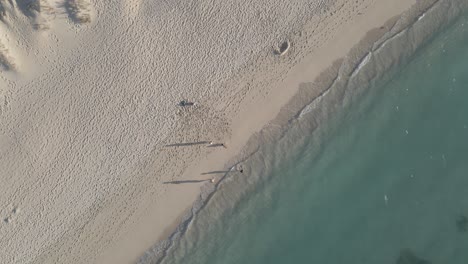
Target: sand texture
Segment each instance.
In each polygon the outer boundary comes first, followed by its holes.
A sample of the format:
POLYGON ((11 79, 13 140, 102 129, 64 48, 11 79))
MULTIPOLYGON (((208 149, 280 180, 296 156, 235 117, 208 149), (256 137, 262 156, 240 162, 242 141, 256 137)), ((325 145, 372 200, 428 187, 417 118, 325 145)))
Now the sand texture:
POLYGON ((408 9, 416 1, 402 0, 333 0, 184 1, 160 1, 130 0, 112 1, 86 0, 0 0, 0 263, 132 263, 157 241, 166 238, 180 217, 199 195, 200 187, 231 166, 227 162, 237 155, 249 138, 268 124, 297 91, 300 83, 314 80, 321 72, 347 53, 369 30, 382 27, 388 20, 408 9), (179 106, 180 100, 187 100, 195 105, 179 106))

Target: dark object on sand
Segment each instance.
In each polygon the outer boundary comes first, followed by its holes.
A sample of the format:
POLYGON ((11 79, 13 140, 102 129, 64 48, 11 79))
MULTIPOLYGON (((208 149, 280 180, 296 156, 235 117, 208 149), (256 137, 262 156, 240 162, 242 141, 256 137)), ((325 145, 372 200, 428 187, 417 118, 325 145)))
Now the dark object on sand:
POLYGON ((456 225, 459 232, 466 232, 468 229, 468 219, 465 215, 461 215, 457 217, 456 221, 456 225))
POLYGON ((193 183, 199 183, 209 181, 211 181, 211 179, 207 179, 209 180, 189 180, 173 181, 163 182, 163 184, 176 184, 193 183))
POLYGON ((181 103, 180 101, 178 105, 183 107, 188 106, 192 106, 196 103, 192 102, 188 102, 190 101, 184 99, 183 101, 182 99, 181 103))
POLYGON ((274 53, 277 55, 281 56, 285 54, 286 54, 290 47, 290 42, 287 40, 286 40, 280 44, 275 50, 274 53))
POLYGON ((396 262, 396 264, 430 264, 432 263, 428 261, 420 258, 416 256, 415 255, 411 250, 407 249, 404 249, 400 251, 400 254, 396 262))

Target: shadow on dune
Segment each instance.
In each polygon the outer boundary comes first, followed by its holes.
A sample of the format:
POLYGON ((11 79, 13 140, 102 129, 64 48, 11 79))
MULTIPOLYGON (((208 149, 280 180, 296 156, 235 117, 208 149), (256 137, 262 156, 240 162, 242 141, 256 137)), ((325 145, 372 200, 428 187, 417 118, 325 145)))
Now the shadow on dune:
POLYGON ((63 8, 72 22, 76 24, 81 24, 90 23, 91 21, 90 10, 90 5, 87 1, 83 0, 66 0, 61 4, 60 3, 59 8, 63 8))
POLYGON ((35 12, 39 13, 40 11, 40 4, 39 0, 16 0, 16 3, 17 7, 23 14, 29 18, 34 18, 36 17, 36 13, 35 12))

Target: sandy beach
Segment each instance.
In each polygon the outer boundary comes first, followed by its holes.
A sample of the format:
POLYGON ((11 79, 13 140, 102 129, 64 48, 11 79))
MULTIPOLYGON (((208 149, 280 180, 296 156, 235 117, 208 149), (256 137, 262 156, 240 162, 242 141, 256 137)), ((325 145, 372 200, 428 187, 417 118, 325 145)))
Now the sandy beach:
MULTIPOLYGON (((0 257, 4 263, 133 263, 153 244, 168 237, 199 195, 201 186, 210 184, 249 153, 246 145, 249 139, 270 123, 298 91, 300 84, 313 81, 336 61, 343 57, 371 30, 387 32, 389 23, 417 2, 403 0, 391 1, 380 0, 336 1, 302 0, 287 2, 268 0, 249 2, 177 2, 128 0, 113 4, 101 1, 39 0, 35 1, 0 1, 0 217, 0 257), (187 100, 195 105, 179 106, 181 100, 187 100)), ((254 168, 243 168, 245 173, 254 168)))

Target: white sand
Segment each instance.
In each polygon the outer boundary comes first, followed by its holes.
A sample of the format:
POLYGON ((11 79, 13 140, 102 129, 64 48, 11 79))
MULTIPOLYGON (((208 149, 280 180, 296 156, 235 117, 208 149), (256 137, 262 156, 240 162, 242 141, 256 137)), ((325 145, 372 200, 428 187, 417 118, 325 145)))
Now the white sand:
POLYGON ((183 212, 195 199, 202 183, 162 184, 171 181, 211 179, 213 175, 200 175, 205 172, 225 169, 225 163, 237 154, 250 136, 269 123, 295 93, 299 83, 312 80, 335 60, 343 56, 371 29, 383 25, 385 21, 409 8, 416 0, 337 0, 333 6, 330 1, 306 0, 285 1, 269 0, 247 1, 153 1, 133 0, 119 1, 39 0, 34 7, 23 4, 30 1, 0 1, 0 258, 2 263, 125 263, 133 261, 157 240, 165 237, 183 212), (208 148, 204 145, 177 147, 163 147, 169 144, 200 141, 224 142, 229 148, 208 148), (286 39, 292 44, 284 55, 278 56, 273 52, 286 39), (184 98, 197 102, 195 106, 182 109, 175 105, 184 98))

